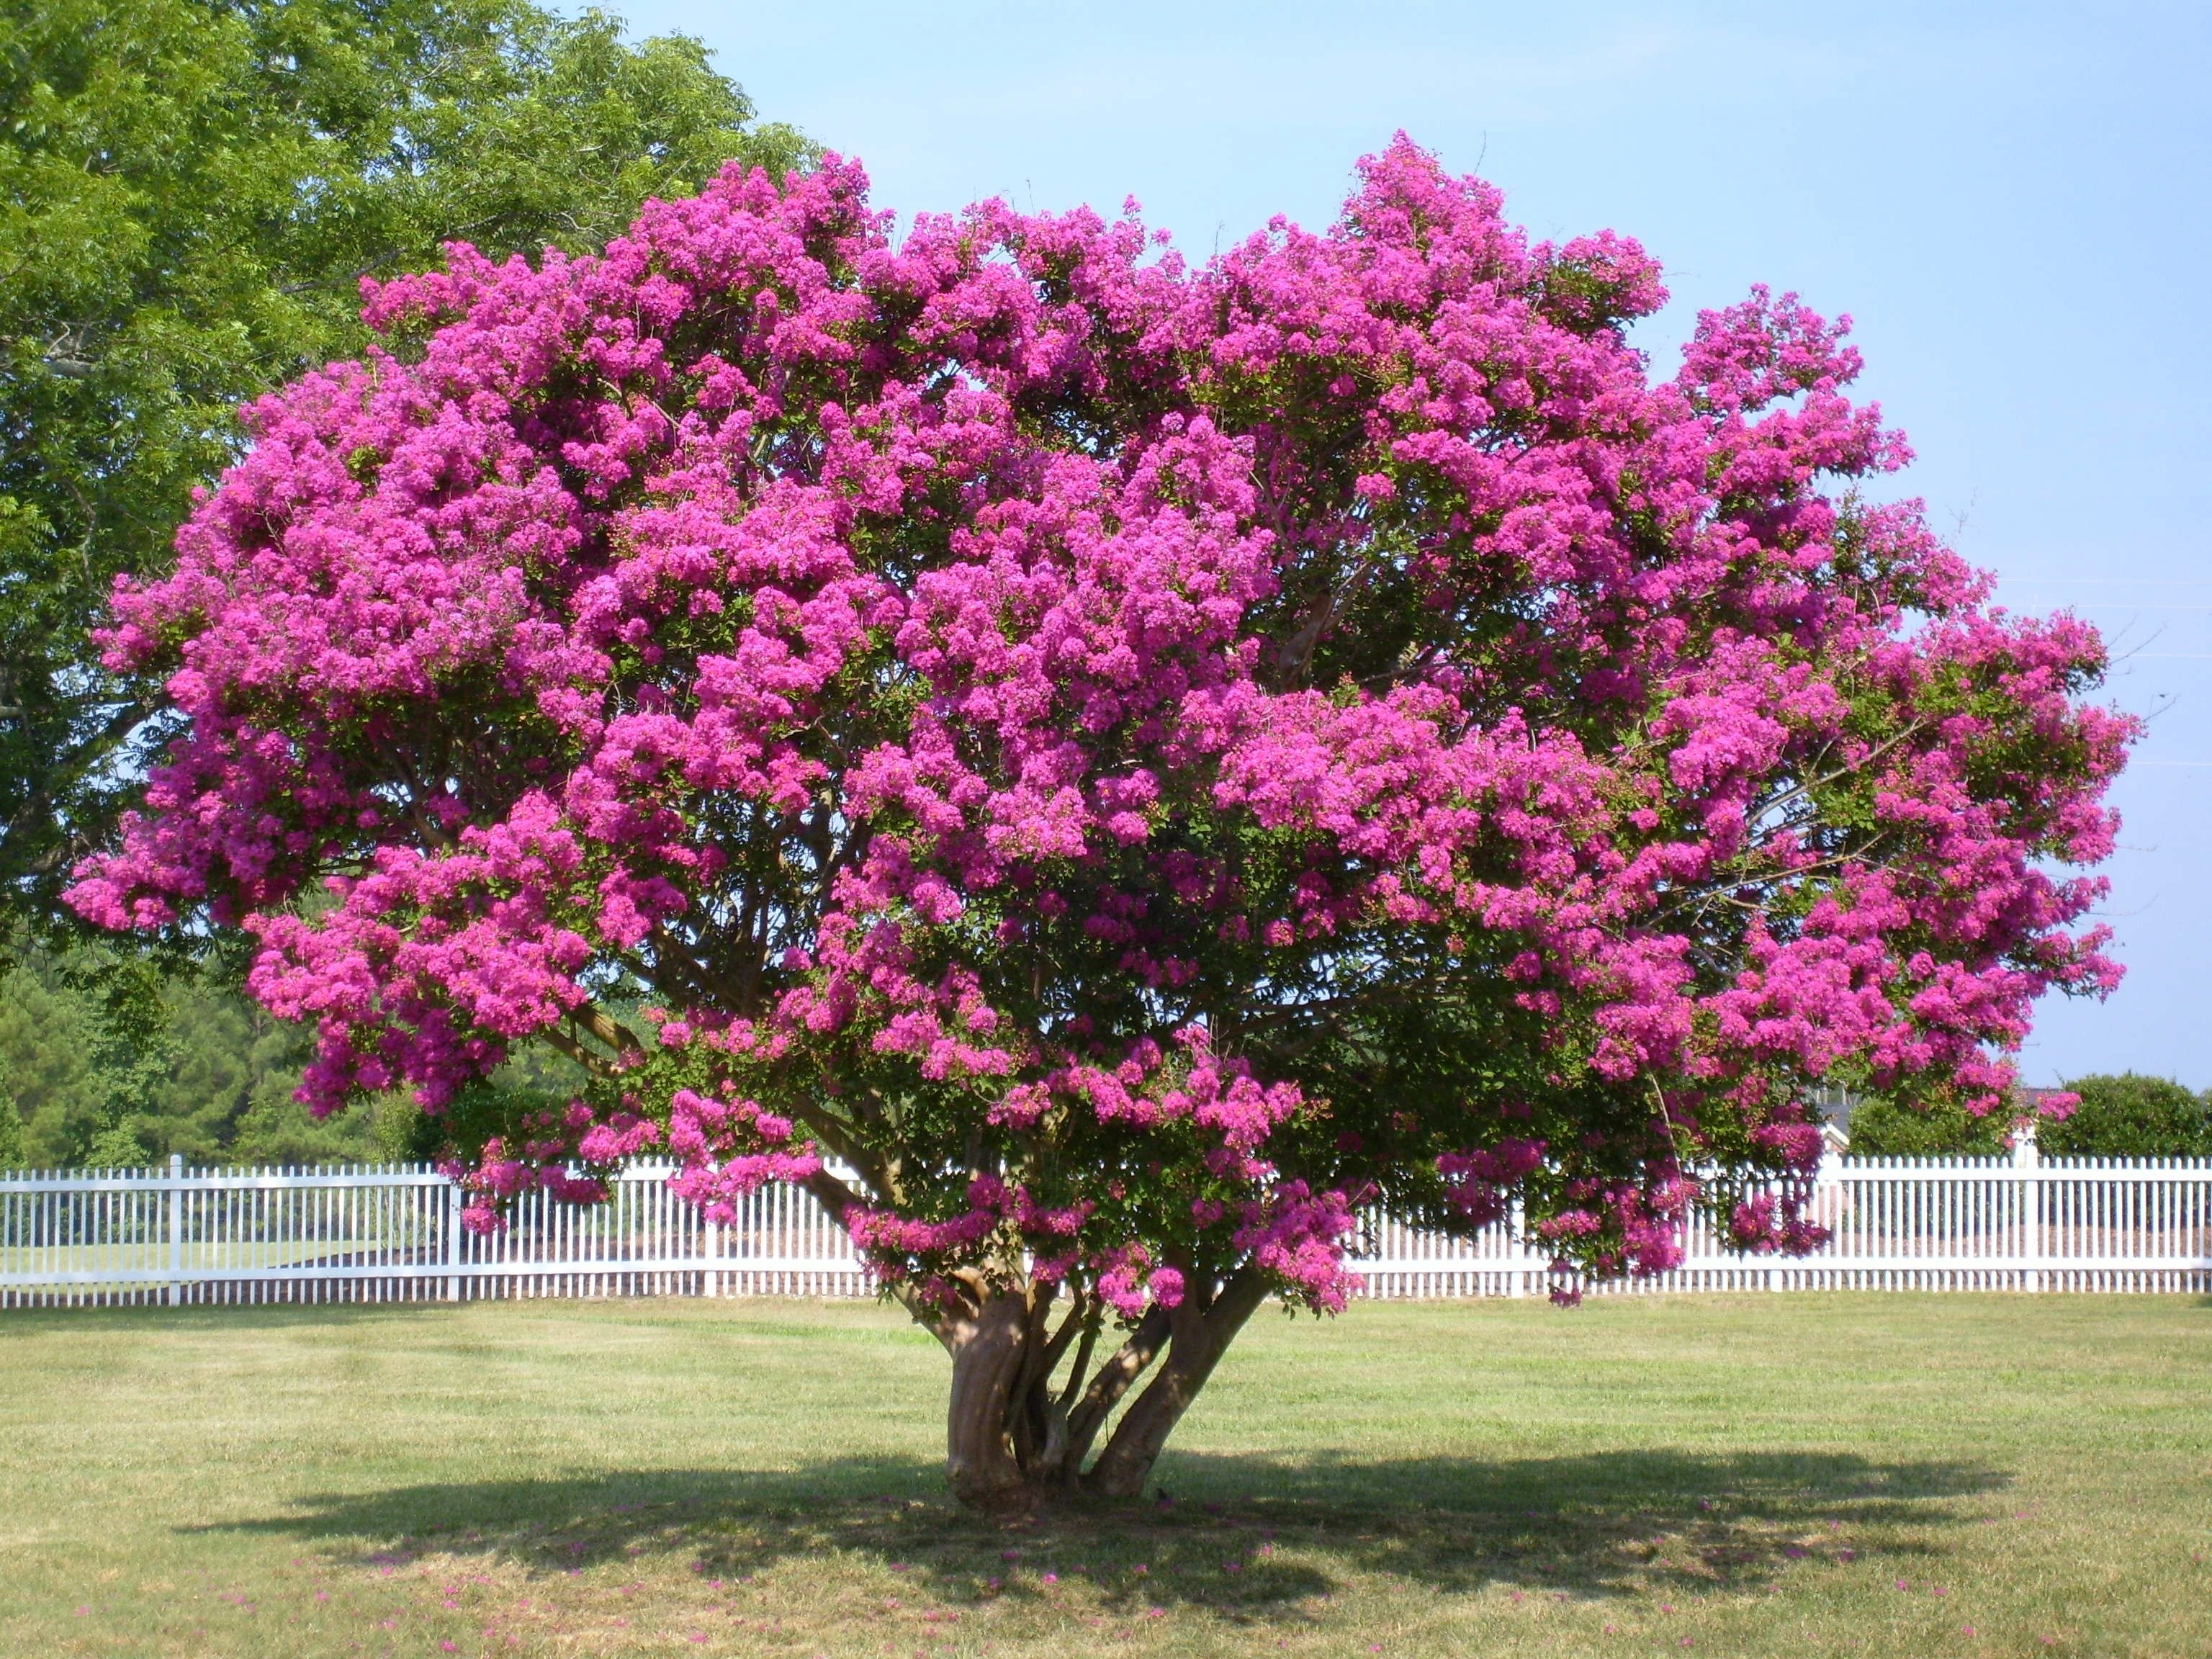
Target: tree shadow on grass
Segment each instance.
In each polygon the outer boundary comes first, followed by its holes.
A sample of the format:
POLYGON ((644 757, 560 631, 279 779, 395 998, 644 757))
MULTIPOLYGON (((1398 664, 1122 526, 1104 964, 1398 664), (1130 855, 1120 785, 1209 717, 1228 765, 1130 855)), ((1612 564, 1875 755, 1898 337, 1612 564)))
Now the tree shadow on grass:
POLYGON ((284 1535, 363 1566, 402 1566, 422 1558, 495 1560, 538 1577, 615 1564, 743 1583, 790 1562, 841 1560, 855 1574, 895 1573, 905 1593, 952 1607, 1049 1594, 1048 1574, 1087 1577, 1109 1613, 1193 1604, 1232 1620, 1296 1617, 1304 1599, 1330 1594, 1352 1577, 1380 1574, 1449 1594, 1500 1586, 1575 1599, 1765 1586, 1785 1561, 1941 1555, 1928 1529, 1973 1524, 1956 1500, 2002 1492, 2009 1476, 1969 1463, 1876 1461, 1833 1451, 1711 1455, 1660 1449, 1486 1462, 1451 1457, 1378 1461, 1333 1454, 1297 1461, 1189 1452, 1163 1461, 1166 1496, 1126 1506, 1076 1506, 1008 1521, 969 1515, 942 1494, 940 1465, 890 1456, 819 1462, 787 1473, 675 1470, 404 1487, 378 1492, 305 1498, 290 1514, 199 1529, 284 1535))

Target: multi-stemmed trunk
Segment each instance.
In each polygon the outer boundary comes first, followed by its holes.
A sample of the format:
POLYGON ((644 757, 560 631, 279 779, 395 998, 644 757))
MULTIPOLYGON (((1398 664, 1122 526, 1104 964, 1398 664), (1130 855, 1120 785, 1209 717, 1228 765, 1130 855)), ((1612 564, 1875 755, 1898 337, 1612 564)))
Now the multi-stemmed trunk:
POLYGON ((1033 1285, 988 1291, 962 1312, 932 1322, 953 1360, 947 1447, 947 1476, 956 1497, 970 1506, 995 1510, 1032 1507, 1082 1492, 1105 1498, 1136 1497, 1169 1437, 1236 1334, 1267 1293, 1263 1276, 1249 1267, 1233 1274, 1208 1297, 1188 1296, 1172 1310, 1152 1306, 1095 1371, 1090 1363, 1103 1323, 1102 1308, 1079 1296, 1054 1329, 1054 1290, 1033 1285), (1138 1390, 1093 1458, 1103 1430, 1132 1389, 1138 1390), (1055 1387, 1060 1364, 1073 1347, 1073 1364, 1055 1387))

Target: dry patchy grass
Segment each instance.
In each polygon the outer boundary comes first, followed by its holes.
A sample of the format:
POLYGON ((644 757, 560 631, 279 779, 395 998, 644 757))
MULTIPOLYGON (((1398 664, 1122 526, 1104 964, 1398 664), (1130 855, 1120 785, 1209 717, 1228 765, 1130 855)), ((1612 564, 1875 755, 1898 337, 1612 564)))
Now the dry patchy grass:
POLYGON ((0 1650, 10 1654, 334 1656, 969 1655, 2074 1655, 2212 1656, 2212 1307, 2182 1298, 1784 1296, 1600 1301, 1570 1314, 1516 1304, 1366 1305, 1329 1324, 1263 1318, 1239 1345, 1159 1468, 1168 1500, 1006 1525, 963 1516, 944 1499, 937 1462, 945 1364, 930 1340, 873 1306, 759 1302, 523 1303, 441 1307, 10 1314, 0 1319, 0 1426, 12 1501, 0 1516, 0 1650))

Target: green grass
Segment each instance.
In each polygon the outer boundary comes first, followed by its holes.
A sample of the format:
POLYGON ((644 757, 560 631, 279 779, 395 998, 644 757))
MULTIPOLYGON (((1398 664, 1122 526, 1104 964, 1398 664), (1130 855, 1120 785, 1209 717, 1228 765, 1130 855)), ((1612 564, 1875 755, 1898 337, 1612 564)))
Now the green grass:
POLYGON ((1237 1346, 1158 1468, 1173 1503, 1003 1527, 964 1517, 945 1501, 937 1463, 945 1365, 933 1342, 875 1306, 757 1302, 532 1303, 351 1310, 162 1310, 0 1315, 0 1651, 10 1655, 2132 1655, 2212 1656, 2212 1305, 2186 1298, 1786 1296, 1604 1299, 1568 1314, 1521 1304, 1366 1305, 1329 1324, 1262 1316, 1237 1346))

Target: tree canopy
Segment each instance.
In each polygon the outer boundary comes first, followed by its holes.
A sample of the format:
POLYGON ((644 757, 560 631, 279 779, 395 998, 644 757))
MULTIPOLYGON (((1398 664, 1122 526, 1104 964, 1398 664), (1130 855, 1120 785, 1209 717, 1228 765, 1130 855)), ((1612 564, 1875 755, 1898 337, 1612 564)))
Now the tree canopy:
POLYGON ((1000 1503, 1066 1486, 1131 1492, 1240 1325, 1267 1296, 1334 1310, 1360 1206, 1466 1230, 1519 1208, 1564 1281, 1671 1267, 1698 1206, 1747 1250, 1808 1249, 1818 1085, 1996 1107, 2037 995, 2112 983, 2088 909, 2115 823, 2101 800, 2134 727, 2085 699, 2106 659, 2086 624, 2008 614, 1908 505, 1876 505, 1855 485, 1904 464, 1904 441, 1844 393, 1859 365, 1840 325, 1767 291, 1700 319, 1677 374, 1655 379, 1623 329, 1664 298, 1655 262, 1616 234, 1532 244, 1482 181, 1453 177, 1405 139, 1365 161, 1340 221, 1321 234, 1282 222, 1197 267, 1126 216, 1023 214, 995 201, 890 235, 849 161, 785 178, 732 167, 695 199, 653 204, 599 256, 497 261, 456 249, 446 270, 378 286, 368 311, 384 343, 255 405, 252 448, 181 532, 174 574, 120 588, 107 664, 164 686, 178 732, 115 848, 81 866, 70 902, 108 927, 241 929, 257 942, 252 994, 319 1034, 305 1088, 319 1109, 405 1083, 447 1129, 480 1228, 526 1186, 589 1202, 619 1159, 653 1148, 684 1160, 676 1189, 720 1220, 763 1182, 799 1181, 842 1216, 883 1280, 953 1357, 948 1467, 963 1498, 1000 1503), (527 1042, 555 1044, 589 1075, 568 1097, 486 1097, 483 1080, 527 1042))
POLYGON ((617 21, 596 11, 569 20, 520 0, 0 0, 0 911, 44 923, 72 851, 102 832, 140 757, 167 735, 155 701, 101 670, 87 641, 115 574, 162 569, 191 491, 239 453, 238 404, 305 369, 361 349, 360 280, 434 263, 442 242, 461 237, 489 252, 593 247, 625 226, 645 198, 689 192, 732 155, 781 171, 806 153, 790 128, 758 125, 741 89, 712 70, 699 44, 677 36, 625 44, 617 21))

